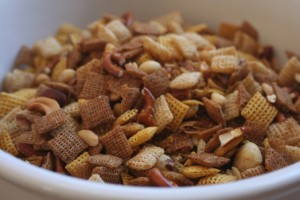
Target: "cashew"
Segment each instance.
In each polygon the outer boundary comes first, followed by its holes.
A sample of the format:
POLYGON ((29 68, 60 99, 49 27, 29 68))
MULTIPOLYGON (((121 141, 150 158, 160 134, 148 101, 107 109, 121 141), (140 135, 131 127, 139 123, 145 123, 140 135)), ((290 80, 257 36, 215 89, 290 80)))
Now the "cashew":
POLYGON ((100 174, 92 174, 89 178, 88 180, 94 182, 101 183, 105 183, 103 180, 99 175, 100 174))
POLYGON ((150 74, 156 71, 157 70, 161 69, 162 67, 160 63, 152 60, 148 60, 150 61, 146 61, 142 63, 139 67, 139 69, 147 73, 148 74, 150 74))
POLYGON ((263 160, 261 152, 256 144, 251 142, 248 142, 242 146, 238 151, 235 157, 233 166, 234 165, 237 168, 242 172, 250 168, 253 168, 259 165, 261 165, 263 160))
POLYGON ((60 109, 60 107, 57 101, 54 100, 46 97, 39 97, 32 99, 27 102, 27 109, 31 111, 36 111, 41 112, 47 114, 49 114, 60 109))
POLYGON ((95 133, 89 130, 80 130, 78 133, 78 135, 86 144, 90 146, 94 146, 98 145, 99 138, 98 137, 95 133))

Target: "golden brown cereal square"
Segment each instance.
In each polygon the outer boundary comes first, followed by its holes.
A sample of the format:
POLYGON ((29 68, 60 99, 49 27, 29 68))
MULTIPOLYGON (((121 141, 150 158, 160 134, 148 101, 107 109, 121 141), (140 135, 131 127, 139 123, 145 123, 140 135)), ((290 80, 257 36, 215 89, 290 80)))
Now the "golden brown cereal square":
POLYGON ((105 182, 109 183, 113 183, 118 184, 120 182, 121 176, 122 168, 110 168, 102 166, 98 167, 95 167, 92 172, 92 174, 98 174, 105 182))
POLYGON ((120 94, 122 98, 121 105, 121 113, 123 113, 130 109, 134 107, 135 104, 138 100, 141 94, 141 93, 139 88, 129 87, 128 87, 126 83, 121 89, 120 94))
POLYGON ((95 98, 101 95, 106 95, 107 87, 106 80, 105 76, 94 72, 89 72, 87 76, 82 90, 80 94, 80 98, 86 99, 90 99, 95 98))
POLYGON ((0 148, 5 151, 15 156, 17 156, 19 153, 12 140, 9 133, 5 130, 1 130, 0 135, 0 148))
POLYGON ((75 159, 80 153, 88 147, 84 141, 80 139, 76 133, 66 128, 65 132, 58 135, 54 138, 48 141, 48 146, 52 149, 53 153, 57 156, 63 161, 68 164, 69 163, 75 159))
POLYGON ((115 118, 109 103, 109 100, 107 96, 100 96, 98 97, 90 100, 84 103, 80 104, 80 112, 83 122, 84 126, 88 129, 93 128, 101 124, 112 122, 115 118))
POLYGON ((97 155, 91 156, 86 160, 91 164, 92 164, 100 166, 104 166, 110 168, 116 168, 120 166, 122 164, 123 160, 123 159, 118 157, 107 154, 99 154, 97 155))
POLYGON ((119 157, 123 159, 126 159, 130 157, 133 151, 132 150, 128 142, 126 137, 121 128, 119 125, 117 125, 109 132, 100 138, 101 143, 105 146, 106 152, 108 154, 113 155, 119 157))
POLYGON ((169 80, 167 72, 163 69, 159 69, 161 70, 157 70, 153 73, 143 78, 144 84, 144 86, 150 90, 154 97, 159 97, 159 96, 164 94, 167 92, 169 84, 169 80))

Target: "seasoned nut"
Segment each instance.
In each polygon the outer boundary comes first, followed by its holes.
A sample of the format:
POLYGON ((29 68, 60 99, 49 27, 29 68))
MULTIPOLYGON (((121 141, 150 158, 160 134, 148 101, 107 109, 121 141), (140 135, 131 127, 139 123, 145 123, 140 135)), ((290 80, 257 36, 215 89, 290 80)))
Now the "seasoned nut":
POLYGON ((172 170, 175 164, 174 163, 174 162, 171 157, 165 154, 164 154, 160 156, 156 164, 155 163, 155 167, 156 167, 162 171, 167 171, 172 170))
POLYGON ((248 142, 242 146, 238 151, 235 157, 234 162, 234 166, 240 170, 242 172, 250 168, 253 168, 257 166, 262 164, 262 160, 263 161, 261 152, 256 144, 251 142, 248 142))
POLYGON ((58 102, 50 98, 44 97, 36 97, 38 98, 31 99, 31 100, 27 102, 27 109, 31 111, 44 112, 42 113, 49 114, 60 109, 58 102))
POLYGON ((110 99, 110 101, 117 101, 122 97, 120 95, 115 93, 111 93, 109 97, 110 99))
POLYGON ((60 75, 59 74, 58 81, 61 82, 66 83, 70 83, 70 81, 74 79, 76 73, 74 69, 65 69, 65 71, 64 69, 60 75))
POLYGON ((101 183, 105 183, 102 178, 101 178, 99 174, 92 174, 89 178, 88 180, 94 182, 101 183))
POLYGON ((214 92, 211 94, 211 100, 216 103, 220 105, 222 107, 224 106, 226 102, 226 98, 222 95, 218 93, 214 92))
POLYGON ((98 140, 99 142, 98 136, 93 132, 89 130, 80 130, 78 133, 78 135, 86 144, 90 146, 94 146, 98 145, 98 140))
POLYGON ((38 74, 35 78, 35 84, 38 85, 39 85, 46 82, 50 80, 50 79, 49 75, 48 75, 44 73, 40 73, 42 74, 38 74))
POLYGON ((161 69, 162 67, 160 63, 152 60, 148 60, 150 61, 146 61, 142 63, 139 67, 139 69, 149 74, 150 74, 156 71, 157 70, 161 69))
POLYGON ((275 94, 271 94, 273 95, 267 95, 267 97, 266 97, 269 102, 271 103, 275 103, 277 98, 275 94))
POLYGON ((120 116, 122 112, 121 113, 122 107, 121 103, 116 103, 118 104, 115 104, 113 108, 113 112, 115 116, 120 116))
POLYGON ((173 80, 170 82, 169 87, 172 89, 186 89, 194 87, 198 82, 200 79, 202 75, 200 72, 190 72, 188 73, 184 73, 178 76, 173 80))

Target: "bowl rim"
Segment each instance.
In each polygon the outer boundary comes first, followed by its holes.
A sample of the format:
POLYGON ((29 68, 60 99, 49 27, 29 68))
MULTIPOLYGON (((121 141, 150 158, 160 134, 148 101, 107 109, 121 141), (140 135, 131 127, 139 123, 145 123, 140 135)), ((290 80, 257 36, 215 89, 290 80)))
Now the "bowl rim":
POLYGON ((271 199, 278 198, 279 193, 282 196, 286 195, 294 190, 299 190, 300 180, 300 172, 296 173, 300 166, 300 162, 291 165, 279 170, 255 177, 230 183, 225 184, 205 186, 181 187, 175 189, 165 188, 141 187, 128 186, 109 184, 103 184, 95 183, 80 179, 55 173, 26 163, 1 150, 0 151, 0 158, 1 162, 0 173, 1 178, 19 187, 33 192, 58 198, 79 199, 86 197, 91 200, 102 198, 105 199, 141 199, 141 197, 146 200, 160 197, 160 199, 170 199, 174 200, 178 199, 215 199, 220 198, 225 199, 254 198, 263 195, 267 196, 271 199))

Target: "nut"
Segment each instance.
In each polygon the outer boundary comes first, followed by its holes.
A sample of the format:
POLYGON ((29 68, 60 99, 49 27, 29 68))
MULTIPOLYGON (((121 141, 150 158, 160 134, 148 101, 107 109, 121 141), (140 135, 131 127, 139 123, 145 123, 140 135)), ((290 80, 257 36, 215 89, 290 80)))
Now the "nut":
POLYGON ((111 93, 109 97, 110 101, 114 101, 113 102, 117 101, 122 97, 120 95, 115 93, 111 93))
POLYGON ((113 112, 116 117, 120 116, 122 114, 121 109, 122 111, 122 107, 121 103, 116 103, 113 108, 113 112))
POLYGON ((38 74, 35 78, 35 81, 36 85, 39 85, 46 82, 50 80, 50 79, 49 75, 48 75, 44 73, 40 73, 42 74, 38 74))
POLYGON ((139 67, 139 69, 147 73, 148 74, 150 74, 156 71, 157 70, 161 69, 162 67, 160 63, 152 60, 148 60, 150 61, 146 61, 142 63, 139 67))
POLYGON ((89 178, 88 180, 94 182, 101 183, 105 183, 102 178, 101 178, 99 174, 92 174, 89 178))
POLYGON ((98 145, 99 138, 98 137, 95 133, 89 130, 80 130, 78 133, 78 135, 86 144, 90 146, 94 146, 98 145))
POLYGON ((277 98, 275 94, 271 94, 273 95, 267 95, 267 97, 266 97, 269 102, 271 103, 275 103, 277 98))
POLYGON ((59 103, 59 105, 65 105, 67 101, 67 97, 64 93, 59 90, 54 89, 43 85, 43 86, 39 88, 39 90, 36 95, 37 96, 42 97, 46 97, 52 99, 53 99, 59 103))
POLYGON ((58 102, 50 98, 44 97, 37 97, 28 101, 26 106, 28 110, 32 111, 36 111, 41 112, 47 114, 49 114, 56 111, 60 109, 58 102))
POLYGON ((199 106, 197 105, 193 105, 195 106, 189 106, 189 109, 185 116, 186 119, 194 117, 197 113, 199 109, 199 106))
POLYGON ((273 95, 274 93, 273 89, 271 85, 266 83, 263 83, 262 86, 263 90, 266 94, 267 95, 273 95))
POLYGON ((155 168, 156 166, 159 170, 163 171, 167 171, 172 170, 175 164, 174 163, 174 162, 171 157, 165 154, 164 154, 160 156, 156 164, 155 163, 155 168))
POLYGON ((60 74, 58 78, 58 82, 69 83, 75 78, 76 73, 74 69, 67 69, 63 70, 61 74, 60 74))
POLYGON ((254 168, 255 167, 262 164, 262 160, 263 161, 261 152, 256 144, 251 142, 247 142, 239 149, 235 157, 234 162, 234 166, 240 170, 242 172, 250 168, 254 168))
POLYGON ((225 107, 224 106, 226 102, 226 98, 222 95, 218 93, 214 92, 211 94, 211 100, 216 103, 220 105, 221 107, 225 107))
POLYGON ((172 89, 188 89, 194 87, 199 81, 202 75, 202 73, 198 72, 187 72, 189 73, 184 73, 176 77, 175 79, 170 82, 169 87, 172 89))

